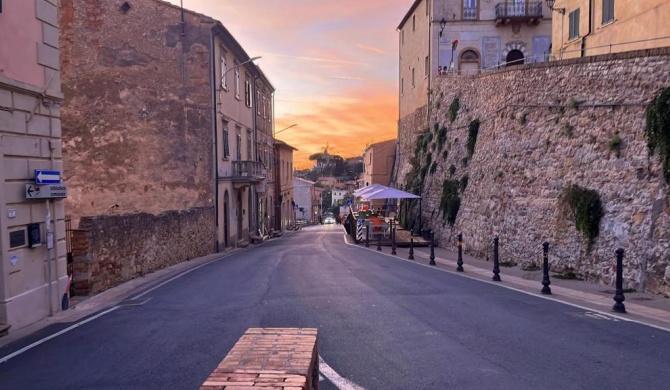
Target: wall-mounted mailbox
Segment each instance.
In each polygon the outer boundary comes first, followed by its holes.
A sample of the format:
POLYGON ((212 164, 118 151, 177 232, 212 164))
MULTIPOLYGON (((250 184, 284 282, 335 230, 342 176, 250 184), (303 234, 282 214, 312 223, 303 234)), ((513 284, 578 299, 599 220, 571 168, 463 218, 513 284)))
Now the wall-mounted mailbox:
POLYGON ((37 223, 32 223, 27 226, 28 232, 28 243, 30 248, 33 248, 41 245, 41 238, 40 225, 37 223))

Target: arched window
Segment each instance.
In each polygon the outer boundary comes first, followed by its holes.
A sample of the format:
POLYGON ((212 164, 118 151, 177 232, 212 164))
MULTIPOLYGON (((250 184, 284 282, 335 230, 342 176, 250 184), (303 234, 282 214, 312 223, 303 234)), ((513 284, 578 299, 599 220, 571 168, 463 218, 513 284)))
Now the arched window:
POLYGON ((479 54, 474 50, 470 49, 466 49, 460 54, 459 69, 460 74, 465 75, 475 75, 479 74, 480 67, 479 54))

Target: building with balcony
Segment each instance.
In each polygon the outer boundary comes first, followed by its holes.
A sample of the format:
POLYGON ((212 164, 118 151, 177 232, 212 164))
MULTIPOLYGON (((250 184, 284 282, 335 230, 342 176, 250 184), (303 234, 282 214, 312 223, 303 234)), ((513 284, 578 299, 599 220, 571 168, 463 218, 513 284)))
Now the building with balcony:
POLYGON ((670 0, 556 0, 549 3, 553 3, 552 59, 564 59, 627 51, 670 46, 670 0))
POLYGON ((272 97, 274 88, 262 71, 225 27, 215 19, 160 0, 104 1, 85 2, 72 0, 61 0, 58 15, 60 22, 61 69, 65 99, 62 107, 64 179, 69 191, 65 209, 72 217, 72 234, 84 249, 70 251, 74 265, 74 286, 83 293, 97 292, 163 267, 249 242, 250 235, 266 229, 272 219, 274 154, 272 97), (119 248, 117 242, 133 243, 119 248))
POLYGON ((397 27, 399 38, 399 101, 400 121, 429 104, 429 92, 436 78, 448 75, 476 75, 482 72, 525 63, 546 61, 550 52, 551 36, 551 11, 543 1, 537 0, 415 0, 397 27))
POLYGON ((27 186, 35 183, 35 169, 63 171, 60 104, 62 100, 58 35, 57 0, 25 0, 20 1, 5 1, 0 13, 0 35, 4 38, 0 44, 0 259, 0 336, 22 328, 60 310, 60 302, 67 285, 64 203, 62 199, 28 199, 27 186))

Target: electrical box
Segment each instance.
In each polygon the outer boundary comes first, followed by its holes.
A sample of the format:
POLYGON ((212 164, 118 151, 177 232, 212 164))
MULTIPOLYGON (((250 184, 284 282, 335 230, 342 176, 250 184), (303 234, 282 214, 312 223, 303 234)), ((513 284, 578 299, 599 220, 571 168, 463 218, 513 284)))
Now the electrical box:
POLYGON ((31 223, 33 224, 28 224, 27 228, 28 232, 28 243, 29 248, 33 248, 36 247, 41 246, 41 238, 40 225, 37 223, 31 223))

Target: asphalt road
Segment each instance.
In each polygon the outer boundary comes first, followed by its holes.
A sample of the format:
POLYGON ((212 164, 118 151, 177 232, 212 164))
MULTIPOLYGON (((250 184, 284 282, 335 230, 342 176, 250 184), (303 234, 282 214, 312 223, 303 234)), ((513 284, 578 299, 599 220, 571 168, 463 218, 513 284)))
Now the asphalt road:
MULTIPOLYGON (((328 225, 305 229, 287 237, 206 265, 143 296, 148 299, 143 305, 122 307, 0 364, 0 389, 197 389, 248 327, 315 327, 319 329, 319 355, 343 377, 367 389, 667 389, 670 382, 670 333, 587 311, 395 258, 343 243, 341 226, 328 225)), ((56 329, 45 329, 42 333, 11 346, 15 350, 56 329)), ((320 387, 325 390, 337 388, 326 380, 320 387)), ((12 352, 3 348, 0 357, 12 352)))

